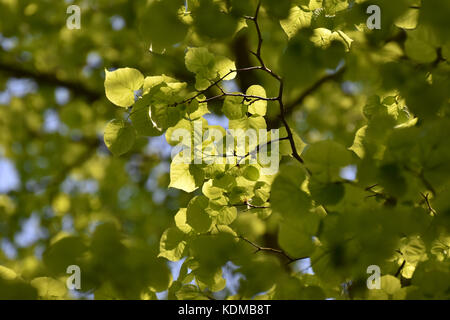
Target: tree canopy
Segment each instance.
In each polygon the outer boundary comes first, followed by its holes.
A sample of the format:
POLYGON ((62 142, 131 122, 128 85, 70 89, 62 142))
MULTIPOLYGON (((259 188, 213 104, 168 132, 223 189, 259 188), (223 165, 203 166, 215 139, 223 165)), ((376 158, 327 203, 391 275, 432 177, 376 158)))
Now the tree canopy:
POLYGON ((0 299, 295 299, 450 299, 450 150, 446 141, 450 135, 450 19, 450 2, 434 0, 169 0, 130 1, 114 0, 45 1, 0 0, 0 158, 9 173, 1 169, 0 208, 0 299), (67 289, 68 266, 80 266, 81 289, 67 289), (69 4, 80 7, 80 28, 68 28, 69 4), (368 282, 373 265, 380 270, 379 288, 371 289, 368 282), (368 19, 379 19, 379 27, 371 27, 368 19), (252 137, 241 134, 250 132, 261 133, 252 137), (367 11, 374 4, 380 12, 367 11))

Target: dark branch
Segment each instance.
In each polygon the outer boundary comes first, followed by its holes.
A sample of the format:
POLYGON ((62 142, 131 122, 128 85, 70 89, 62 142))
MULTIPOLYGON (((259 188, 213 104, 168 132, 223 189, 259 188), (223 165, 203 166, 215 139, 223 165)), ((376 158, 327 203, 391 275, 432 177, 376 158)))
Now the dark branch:
POLYGON ((263 247, 257 244, 242 236, 238 236, 238 238, 248 243, 253 246, 256 250, 255 253, 262 251, 278 254, 284 257, 288 260, 288 264, 292 263, 296 261, 306 259, 310 257, 308 256, 298 258, 294 258, 290 257, 287 253, 280 249, 271 248, 267 247, 263 247))
POLYGON ((12 77, 23 78, 31 78, 35 80, 39 85, 44 84, 52 86, 58 86, 65 87, 70 90, 76 95, 80 95, 86 97, 90 102, 98 100, 104 97, 103 92, 99 92, 93 89, 89 88, 78 82, 67 80, 59 79, 55 74, 47 73, 41 73, 34 70, 30 70, 22 67, 18 65, 4 62, 0 62, 0 71, 7 74, 12 77))
POLYGON ((246 17, 254 22, 258 37, 258 44, 256 52, 252 52, 258 60, 260 62, 262 70, 266 72, 276 79, 279 83, 279 93, 277 99, 280 109, 280 118, 287 132, 287 137, 289 140, 292 151, 292 156, 302 164, 304 164, 303 160, 299 154, 296 147, 294 137, 291 129, 286 119, 285 114, 285 108, 283 102, 283 79, 277 74, 265 66, 261 53, 262 43, 263 41, 260 27, 259 26, 258 18, 260 7, 261 2, 259 2, 256 9, 255 15, 252 17, 246 17))
POLYGON ((300 94, 299 97, 290 102, 286 104, 286 115, 288 115, 292 113, 294 109, 295 106, 300 105, 304 102, 305 99, 316 91, 324 84, 327 82, 332 81, 337 79, 345 72, 346 68, 347 67, 342 67, 342 68, 337 71, 337 72, 330 74, 327 75, 321 78, 300 94))

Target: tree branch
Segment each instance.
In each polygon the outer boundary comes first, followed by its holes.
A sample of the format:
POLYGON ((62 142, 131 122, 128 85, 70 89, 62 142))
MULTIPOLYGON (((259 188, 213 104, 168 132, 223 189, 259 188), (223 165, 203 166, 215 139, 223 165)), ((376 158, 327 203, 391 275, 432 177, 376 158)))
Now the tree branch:
POLYGON ((294 109, 295 106, 300 105, 304 102, 305 99, 316 91, 324 84, 327 82, 332 81, 337 79, 346 71, 346 67, 344 66, 334 73, 326 75, 318 80, 308 88, 300 94, 297 98, 290 102, 286 104, 286 115, 288 115, 292 113, 294 109))
POLYGON ((53 86, 58 86, 65 87, 71 90, 75 95, 79 95, 84 96, 91 102, 98 100, 104 97, 103 92, 99 92, 93 89, 89 88, 78 82, 68 80, 64 80, 60 79, 54 74, 46 73, 42 73, 24 68, 16 64, 12 63, 8 63, 0 61, 0 71, 9 75, 13 77, 24 78, 31 78, 37 81, 38 84, 42 84, 42 83, 53 86))
POLYGON ((283 79, 277 74, 268 68, 266 66, 263 59, 261 54, 262 46, 263 39, 262 38, 261 30, 259 26, 258 18, 261 2, 258 3, 254 17, 245 17, 254 22, 258 37, 258 43, 256 53, 252 52, 261 64, 261 69, 269 74, 279 82, 279 92, 277 98, 280 110, 280 118, 287 132, 287 137, 289 140, 292 151, 292 156, 298 161, 302 164, 304 164, 303 160, 299 154, 296 148, 294 137, 291 129, 286 119, 285 114, 285 108, 283 102, 283 87, 284 89, 283 79))
POLYGON ((296 261, 306 259, 310 257, 308 256, 298 258, 294 258, 290 257, 287 253, 280 249, 271 248, 267 247, 263 247, 251 241, 245 237, 241 236, 236 237, 248 243, 256 249, 255 253, 262 251, 278 254, 284 257, 288 260, 288 264, 292 263, 296 261))

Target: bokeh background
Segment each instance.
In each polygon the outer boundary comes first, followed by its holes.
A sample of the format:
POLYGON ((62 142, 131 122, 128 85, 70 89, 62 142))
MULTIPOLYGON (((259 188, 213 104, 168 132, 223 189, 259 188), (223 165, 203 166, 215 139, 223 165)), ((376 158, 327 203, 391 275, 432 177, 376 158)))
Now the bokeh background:
MULTIPOLYGON (((141 298, 143 289, 150 288, 147 297, 170 298, 167 288, 172 279, 176 279, 182 262, 172 263, 157 257, 161 233, 173 223, 173 216, 180 207, 185 207, 192 195, 168 187, 169 178, 170 148, 163 136, 139 138, 130 152, 120 157, 113 157, 104 145, 103 132, 106 123, 114 118, 127 118, 126 110, 114 106, 106 99, 103 86, 106 69, 111 70, 121 67, 133 67, 148 75, 166 74, 189 83, 194 83, 194 75, 184 67, 184 48, 175 46, 163 53, 150 50, 150 45, 138 31, 142 18, 142 1, 100 0, 70 1, 50 1, 0 0, 0 264, 15 270, 24 279, 50 275, 63 282, 66 276, 60 273, 69 260, 81 265, 83 293, 72 292, 66 297, 91 298, 108 298, 141 298), (81 28, 72 30, 66 27, 67 7, 74 3, 81 7, 81 28), (88 260, 77 261, 78 254, 86 249, 89 242, 88 260), (49 246, 64 237, 68 239, 57 248, 49 251, 49 246)), ((352 144, 355 130, 362 125, 360 86, 353 82, 326 84, 301 112, 292 114, 295 129, 310 143, 330 136, 348 146, 352 144), (342 90, 327 90, 336 86, 342 90)), ((236 61, 238 66, 248 66, 251 58, 247 51, 256 41, 252 32, 244 32, 233 40, 214 48, 236 61)), ((265 243, 276 245, 275 230, 269 230, 254 216, 243 214, 238 222, 250 237, 265 236, 265 243)), ((266 43, 269 57, 271 47, 278 50, 287 37, 276 22, 266 21, 264 26, 268 36, 266 43)), ((223 292, 216 293, 216 297, 235 294, 241 276, 234 272, 232 264, 223 267, 227 285, 223 292)), ((269 80, 250 73, 250 77, 240 78, 225 84, 230 92, 256 83, 263 83, 269 80)), ((228 125, 218 106, 210 105, 211 113, 208 117, 209 124, 228 125)), ((293 265, 293 269, 311 272, 307 258, 293 265)), ((354 166, 342 171, 342 177, 353 180, 356 174, 354 166)), ((276 118, 269 113, 269 127, 279 127, 276 118)), ((27 298, 27 291, 19 291, 16 297, 27 298)), ((266 85, 268 92, 277 88, 266 85)))

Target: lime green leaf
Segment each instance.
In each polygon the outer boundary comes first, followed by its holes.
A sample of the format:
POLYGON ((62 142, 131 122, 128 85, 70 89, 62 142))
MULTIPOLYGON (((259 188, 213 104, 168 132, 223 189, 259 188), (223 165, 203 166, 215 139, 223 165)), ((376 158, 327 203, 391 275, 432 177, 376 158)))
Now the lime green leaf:
POLYGON ((329 47, 333 41, 337 41, 342 43, 345 47, 347 51, 350 50, 351 44, 354 41, 350 37, 343 32, 339 30, 340 31, 332 31, 328 29, 324 28, 315 28, 313 35, 310 40, 317 46, 325 49, 329 47))
POLYGON ((0 278, 6 280, 12 280, 16 279, 17 275, 16 272, 9 268, 0 265, 0 278))
POLYGON ((236 69, 234 62, 227 58, 222 56, 216 56, 209 52, 208 48, 191 48, 186 52, 185 60, 186 68, 190 71, 196 74, 196 90, 205 90, 211 83, 214 80, 218 77, 223 78, 223 80, 233 80, 237 73, 229 71, 236 69))
POLYGON ((161 237, 160 244, 160 252, 158 256, 163 257, 171 261, 176 261, 180 260, 183 256, 186 245, 185 234, 177 228, 170 228, 165 231, 161 237))
POLYGON ((236 72, 231 72, 231 71, 236 69, 235 63, 233 61, 226 57, 222 56, 216 56, 215 58, 215 62, 214 69, 218 74, 218 76, 224 80, 228 80, 226 81, 233 80, 236 76, 236 72))
POLYGON ((211 178, 211 180, 209 180, 203 184, 202 189, 203 194, 210 199, 216 199, 220 198, 223 194, 224 190, 218 187, 213 185, 213 181, 214 182, 211 178))
POLYGON ((204 173, 193 164, 185 163, 181 160, 181 156, 179 153, 172 161, 170 168, 170 182, 169 187, 170 187, 182 190, 186 192, 192 192, 198 188, 203 183, 204 177, 204 173))
POLYGON ((323 7, 325 10, 326 14, 331 15, 335 15, 337 11, 338 12, 344 10, 348 8, 348 0, 324 0, 323 3, 323 7))
POLYGON ((195 120, 210 112, 207 107, 207 103, 201 103, 196 99, 195 99, 189 103, 186 110, 189 116, 190 120, 195 120))
POLYGON ((143 95, 149 93, 151 89, 160 85, 164 83, 173 83, 177 82, 177 80, 163 74, 160 76, 149 76, 145 77, 143 85, 143 95))
POLYGON ((229 125, 230 129, 241 129, 245 131, 249 129, 259 130, 260 129, 266 129, 267 126, 264 117, 260 116, 252 115, 254 116, 239 118, 241 119, 231 120, 229 121, 229 125))
POLYGON ((258 180, 260 176, 259 169, 251 164, 244 169, 244 173, 243 174, 245 178, 252 181, 256 181, 258 180))
POLYGON ((187 209, 185 208, 180 208, 174 218, 175 222, 176 225, 178 229, 185 233, 188 233, 193 229, 187 224, 186 219, 186 213, 187 209))
POLYGON ((415 9, 411 9, 406 11, 403 15, 396 20, 395 25, 400 28, 407 29, 415 29, 417 26, 419 15, 420 10, 415 9))
POLYGON ((38 294, 41 299, 64 299, 67 292, 65 284, 61 281, 48 277, 39 277, 34 279, 29 283, 38 290, 38 294))
POLYGON ((237 209, 236 207, 224 206, 219 211, 216 217, 216 223, 220 225, 228 225, 230 224, 236 219, 237 215, 237 209))
POLYGON ((380 289, 376 289, 370 290, 369 295, 369 299, 386 300, 390 298, 393 299, 404 299, 406 292, 401 287, 400 279, 397 278, 391 275, 386 275, 381 277, 381 285, 380 289))
POLYGON ((206 48, 190 48, 186 53, 185 59, 185 63, 188 70, 196 74, 201 74, 206 76, 209 75, 214 78, 213 70, 215 63, 214 55, 206 48))
POLYGON ((194 129, 193 125, 191 121, 186 119, 182 119, 174 126, 172 126, 167 129, 165 136, 168 143, 173 146, 180 144, 190 148, 192 143, 192 139, 191 136, 193 135, 194 129), (177 130, 181 130, 179 132, 184 133, 181 135, 177 135, 177 130), (189 133, 189 135, 185 134, 189 133))
POLYGON ((105 69, 106 76, 104 85, 107 98, 113 103, 118 106, 123 107, 128 107, 134 104, 135 98, 135 91, 140 89, 144 82, 144 78, 142 74, 138 70, 131 68, 121 68, 111 72, 105 69))
POLYGON ((424 242, 417 236, 414 237, 402 239, 401 243, 400 250, 402 254, 402 258, 406 260, 406 262, 410 263, 415 264, 422 260, 427 260, 426 249, 424 242))
POLYGON ((114 155, 119 156, 129 151, 133 146, 135 139, 136 134, 134 129, 131 125, 124 121, 115 119, 109 122, 105 128, 104 137, 104 142, 108 148, 114 155))
MULTIPOLYGON (((292 156, 293 151, 292 150, 291 146, 290 141, 285 139, 279 142, 279 146, 280 154, 284 156, 292 156)), ((294 140, 296 150, 298 154, 301 154, 306 146, 305 142, 299 137, 297 133, 293 132, 292 133, 294 140)), ((279 129, 279 138, 286 138, 288 135, 285 127, 283 127, 279 129)))
POLYGON ((241 102, 243 102, 243 98, 242 97, 234 96, 228 96, 224 99, 223 108, 223 112, 228 119, 233 120, 239 119, 243 118, 246 114, 247 110, 247 107, 241 102))
MULTIPOLYGON (((248 106, 248 111, 249 113, 257 115, 262 116, 266 115, 267 109, 267 101, 263 100, 254 99, 250 98, 250 100, 245 102, 248 106)), ((264 88, 258 85, 252 85, 247 89, 246 94, 247 95, 262 97, 263 98, 267 98, 264 88)))
POLYGON ((312 15, 313 15, 312 11, 305 11, 296 5, 295 7, 291 8, 288 18, 281 20, 280 23, 283 29, 289 38, 293 37, 297 32, 299 30, 303 28, 309 27, 311 24, 312 15))

